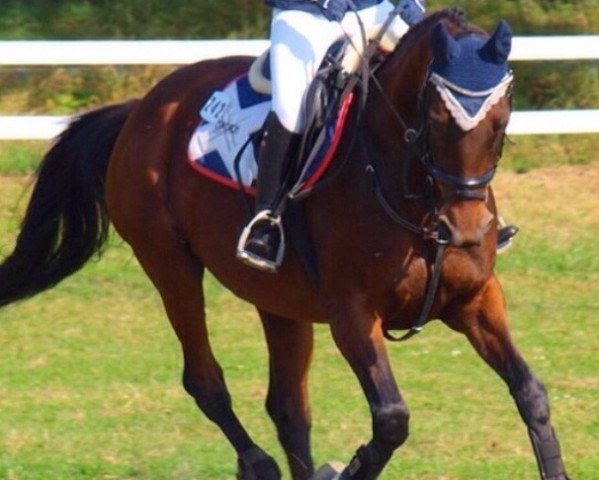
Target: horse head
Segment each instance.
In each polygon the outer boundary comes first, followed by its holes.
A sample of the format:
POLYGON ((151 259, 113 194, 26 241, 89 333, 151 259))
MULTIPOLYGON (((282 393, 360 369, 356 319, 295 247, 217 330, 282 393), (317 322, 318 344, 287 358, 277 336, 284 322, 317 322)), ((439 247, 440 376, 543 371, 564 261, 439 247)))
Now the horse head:
POLYGON ((501 20, 491 37, 481 33, 467 32, 452 33, 443 21, 436 25, 430 39, 432 60, 423 98, 425 121, 423 136, 426 146, 422 161, 435 186, 439 199, 438 220, 446 230, 451 243, 457 246, 479 245, 487 231, 494 223, 494 216, 489 198, 489 184, 493 177, 501 154, 504 137, 511 110, 510 92, 513 78, 507 64, 512 35, 508 24, 501 20))
MULTIPOLYGON (((403 151, 403 172, 401 176, 404 198, 425 198, 424 203, 434 205, 432 215, 427 215, 433 225, 425 228, 456 246, 464 247, 481 244, 484 236, 494 224, 494 208, 489 186, 501 154, 504 137, 511 110, 511 95, 512 75, 507 63, 512 35, 509 25, 504 21, 499 22, 493 34, 489 35, 477 27, 467 23, 459 10, 447 9, 427 17, 408 32, 381 72, 380 79, 390 104, 395 105, 395 116, 403 125, 404 135, 395 135, 387 142, 395 152, 403 151)), ((387 124, 398 125, 390 119, 387 124)))

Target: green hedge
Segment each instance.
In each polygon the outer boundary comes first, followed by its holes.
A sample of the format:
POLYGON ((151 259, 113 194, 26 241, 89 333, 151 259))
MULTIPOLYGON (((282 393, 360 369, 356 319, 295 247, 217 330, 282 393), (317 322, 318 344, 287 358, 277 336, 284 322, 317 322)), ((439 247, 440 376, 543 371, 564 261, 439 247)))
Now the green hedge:
MULTIPOLYGON (((35 39, 162 38, 237 38, 260 37, 266 35, 270 10, 259 0, 42 0, 3 0, 0 15, 0 39, 35 39)), ((540 34, 561 34, 599 33, 599 2, 591 0, 460 0, 452 2, 428 0, 428 9, 439 9, 453 4, 464 8, 472 20, 489 29, 498 18, 507 18, 519 35, 540 34)))
POLYGON ((126 39, 173 38, 245 38, 265 35, 269 11, 260 0, 109 0, 4 0, 0 20, 0 39, 101 39, 105 38, 126 39))

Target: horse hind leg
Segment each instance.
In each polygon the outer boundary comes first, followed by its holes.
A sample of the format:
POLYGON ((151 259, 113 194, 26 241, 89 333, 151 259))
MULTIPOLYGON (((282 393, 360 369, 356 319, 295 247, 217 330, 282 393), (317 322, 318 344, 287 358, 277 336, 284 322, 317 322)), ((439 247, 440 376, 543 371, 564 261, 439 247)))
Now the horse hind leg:
POLYGON ((201 284, 204 270, 203 266, 174 232, 163 233, 146 236, 143 247, 135 248, 136 256, 160 293, 169 319, 181 344, 184 359, 183 386, 206 416, 220 428, 237 453, 238 459, 238 480, 280 480, 281 476, 276 462, 253 442, 232 409, 231 398, 226 386, 221 368, 214 357, 209 341, 205 317, 204 300, 201 284), (148 236, 152 238, 152 245, 147 244, 148 236))
POLYGON ((463 331, 477 352, 499 375, 506 383, 519 411, 521 417, 527 427, 539 470, 540 480, 569 480, 563 462, 559 443, 551 423, 549 405, 546 391, 543 385, 530 369, 511 341, 508 328, 503 296, 497 280, 493 277, 474 307, 462 317, 463 321, 450 325, 458 330, 463 331))

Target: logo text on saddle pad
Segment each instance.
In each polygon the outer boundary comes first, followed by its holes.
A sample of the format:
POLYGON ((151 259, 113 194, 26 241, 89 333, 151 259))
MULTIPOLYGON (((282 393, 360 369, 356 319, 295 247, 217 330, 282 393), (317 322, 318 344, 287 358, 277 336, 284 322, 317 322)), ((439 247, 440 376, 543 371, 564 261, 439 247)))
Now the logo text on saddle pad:
MULTIPOLYGON (((193 168, 204 175, 222 184, 235 188, 243 187, 250 190, 257 174, 257 155, 262 134, 262 126, 271 106, 271 95, 256 92, 250 85, 246 74, 233 81, 222 90, 215 91, 201 107, 200 112, 201 120, 191 137, 188 149, 188 157, 193 168)), ((316 153, 314 161, 298 180, 298 189, 308 188, 320 178, 331 160, 340 135, 352 97, 350 95, 330 125, 326 127, 325 141, 316 153)))
POLYGON ((235 173, 235 159, 240 153, 239 170, 242 182, 246 185, 251 185, 257 171, 256 158, 258 138, 264 120, 270 108, 270 96, 255 92, 250 86, 245 75, 234 81, 221 91, 214 92, 200 110, 201 121, 191 138, 188 153, 193 166, 199 171, 220 182, 237 186, 237 177, 235 173))

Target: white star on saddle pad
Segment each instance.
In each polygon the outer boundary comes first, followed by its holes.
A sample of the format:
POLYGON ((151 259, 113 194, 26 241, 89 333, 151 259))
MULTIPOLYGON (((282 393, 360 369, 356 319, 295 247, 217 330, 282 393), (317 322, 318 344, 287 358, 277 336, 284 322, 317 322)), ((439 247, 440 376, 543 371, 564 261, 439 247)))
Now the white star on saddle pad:
POLYGON ((243 146, 239 163, 239 174, 244 185, 250 185, 257 174, 256 152, 258 148, 259 132, 270 109, 271 103, 271 95, 259 94, 250 87, 247 76, 243 76, 230 83, 226 88, 213 94, 200 111, 202 121, 196 129, 190 140, 188 152, 192 165, 202 173, 219 180, 228 179, 233 185, 238 186, 235 171, 235 160, 243 146))

